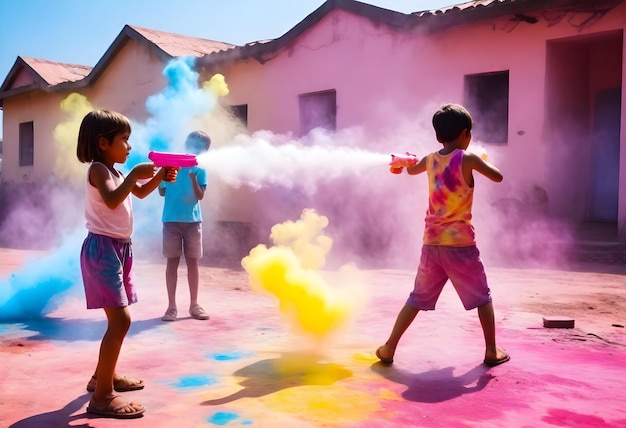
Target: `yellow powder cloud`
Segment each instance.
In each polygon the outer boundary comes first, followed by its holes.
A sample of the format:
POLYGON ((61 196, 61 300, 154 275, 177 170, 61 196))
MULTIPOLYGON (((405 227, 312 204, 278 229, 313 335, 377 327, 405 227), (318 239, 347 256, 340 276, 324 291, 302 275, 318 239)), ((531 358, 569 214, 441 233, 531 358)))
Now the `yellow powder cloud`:
POLYGON ((56 176, 63 180, 74 184, 78 184, 84 179, 86 166, 78 161, 76 157, 76 148, 80 124, 84 116, 94 108, 92 106, 85 96, 75 93, 73 93, 61 101, 60 106, 61 110, 65 113, 66 119, 61 123, 56 126, 53 132, 53 136, 57 144, 55 152, 56 156, 54 168, 53 170, 56 176))
POLYGON ((275 245, 269 248, 264 245, 259 245, 251 250, 248 256, 242 259, 242 265, 249 275, 250 287, 257 292, 273 295, 278 301, 280 311, 298 331, 308 334, 317 339, 323 339, 345 325, 352 315, 354 302, 344 290, 332 288, 316 269, 323 267, 325 257, 332 245, 332 240, 321 232, 328 224, 328 218, 319 215, 313 210, 305 210, 297 222, 287 222, 273 226, 271 237, 275 245))

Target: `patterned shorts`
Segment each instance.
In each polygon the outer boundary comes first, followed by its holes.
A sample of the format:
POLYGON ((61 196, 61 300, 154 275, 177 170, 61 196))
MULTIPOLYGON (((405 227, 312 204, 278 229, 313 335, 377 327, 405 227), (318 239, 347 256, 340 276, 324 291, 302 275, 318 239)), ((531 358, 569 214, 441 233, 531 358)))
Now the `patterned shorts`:
POLYGON ((130 240, 121 240, 102 235, 89 233, 84 242, 81 250, 80 261, 87 306, 88 309, 113 307, 124 307, 137 302, 137 298, 132 278, 132 267, 133 263, 132 246, 130 240))
POLYGON ((488 284, 478 248, 474 246, 458 247, 423 245, 422 252, 414 287, 406 303, 421 310, 434 310, 440 294, 446 282, 450 279, 466 310, 474 309, 492 301, 491 293, 488 284))

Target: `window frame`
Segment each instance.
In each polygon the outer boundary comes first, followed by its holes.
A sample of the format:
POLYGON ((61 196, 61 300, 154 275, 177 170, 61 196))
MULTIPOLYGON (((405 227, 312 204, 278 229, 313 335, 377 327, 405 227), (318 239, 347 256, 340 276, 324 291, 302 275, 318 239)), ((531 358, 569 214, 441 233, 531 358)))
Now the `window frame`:
POLYGON ((474 122, 473 133, 476 139, 486 144, 501 145, 508 145, 509 141, 510 82, 510 70, 499 70, 501 71, 470 74, 464 75, 465 105, 472 115, 474 122))
POLYGON ((19 123, 19 166, 34 166, 34 121, 28 121, 19 123))
POLYGON ((303 136, 307 134, 314 129, 321 128, 334 132, 337 128, 337 93, 336 89, 329 89, 327 90, 298 94, 298 98, 300 125, 300 135, 303 136), (324 116, 323 120, 319 120, 319 116, 315 118, 306 107, 307 100, 318 100, 327 99, 331 101, 324 104, 325 106, 330 107, 326 113, 330 114, 324 116))

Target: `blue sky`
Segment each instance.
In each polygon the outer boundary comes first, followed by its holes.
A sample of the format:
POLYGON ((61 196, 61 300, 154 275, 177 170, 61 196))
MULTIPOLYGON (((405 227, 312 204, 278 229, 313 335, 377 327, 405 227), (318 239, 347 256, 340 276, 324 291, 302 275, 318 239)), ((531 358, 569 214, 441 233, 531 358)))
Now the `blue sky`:
MULTIPOLYGON (((0 81, 5 80, 18 55, 68 63, 94 66, 103 55, 122 29, 127 24, 236 44, 242 44, 253 41, 280 37, 323 3, 323 0, 101 0, 0 0, 0 16, 2 20, 0 27, 0 81)), ((437 8, 463 2, 462 0, 368 0, 369 4, 406 13, 437 8)))

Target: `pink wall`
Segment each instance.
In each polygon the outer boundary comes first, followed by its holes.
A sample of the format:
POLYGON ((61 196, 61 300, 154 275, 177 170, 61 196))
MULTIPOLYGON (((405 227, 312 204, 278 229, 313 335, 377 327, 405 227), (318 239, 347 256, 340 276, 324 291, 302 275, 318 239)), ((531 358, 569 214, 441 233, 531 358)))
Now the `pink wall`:
MULTIPOLYGON (((400 149, 426 153, 437 149, 430 122, 433 111, 443 102, 464 103, 464 75, 509 70, 509 116, 508 145, 485 145, 489 158, 503 170, 506 180, 487 195, 490 200, 520 193, 535 183, 548 190, 552 212, 576 220, 584 219, 588 208, 589 168, 587 160, 590 150, 588 139, 592 96, 597 90, 620 85, 624 94, 625 71, 623 66, 626 3, 622 3, 606 16, 584 29, 573 27, 569 22, 582 22, 587 15, 566 16, 558 23, 550 25, 538 14, 539 22, 535 24, 520 23, 515 27, 509 18, 458 26, 428 34, 415 31, 398 30, 339 9, 332 11, 288 46, 261 64, 255 60, 239 61, 208 72, 200 78, 205 81, 216 71, 224 73, 230 92, 225 101, 229 105, 248 104, 248 130, 268 129, 276 133, 299 135, 299 94, 334 89, 337 93, 337 125, 339 129, 361 127, 364 131, 361 146, 383 152, 400 149)), ((98 81, 83 92, 98 107, 114 108, 138 120, 145 118, 145 99, 166 86, 161 71, 164 65, 139 43, 131 41, 119 52, 98 81)), ((36 135, 50 135, 60 118, 44 114, 68 94, 56 93, 42 100, 35 94, 5 100, 5 141, 17 138, 17 131, 10 129, 34 114, 43 128, 36 129, 36 135)), ((238 191, 239 207, 227 207, 224 214, 233 218, 250 219, 254 217, 254 200, 267 200, 265 194, 238 191)), ((619 220, 626 226, 626 186, 621 186, 619 220)), ((6 161, 3 176, 14 180, 22 173, 6 161)), ((626 108, 622 108, 621 146, 626 148, 626 108)), ((621 183, 626 182, 626 149, 621 149, 621 183)), ((16 156, 8 144, 4 144, 5 158, 16 156)), ((50 168, 37 167, 44 175, 50 168)))
MULTIPOLYGON (((298 134, 298 94, 331 89, 337 89, 337 124, 339 128, 362 126, 373 139, 367 143, 375 145, 374 136, 391 136, 407 120, 415 123, 415 147, 436 149, 430 126, 431 113, 443 102, 464 102, 464 75, 509 70, 509 128, 507 145, 485 145, 490 157, 505 172, 506 180, 491 197, 513 194, 537 183, 548 191, 553 213, 577 220, 583 220, 587 212, 589 179, 587 161, 591 93, 606 86, 623 85, 621 48, 626 4, 622 4, 602 19, 582 31, 570 24, 570 15, 551 26, 538 14, 539 22, 535 24, 521 23, 514 27, 509 18, 455 27, 428 35, 398 31, 340 10, 333 11, 286 49, 262 65, 252 61, 236 64, 224 69, 231 91, 227 101, 232 104, 249 104, 249 129, 268 129, 298 134), (547 41, 567 41, 593 34, 598 41, 585 41, 548 52, 547 41), (546 86, 551 84, 577 88, 569 90, 546 86), (560 125, 555 135, 555 123, 560 125)), ((620 219, 626 217, 626 186, 622 186, 620 219)), ((585 16, 577 15, 571 22, 581 22, 585 16)), ((626 148, 626 140, 622 135, 622 146, 626 148)), ((621 122, 626 123, 624 109, 621 122)))

